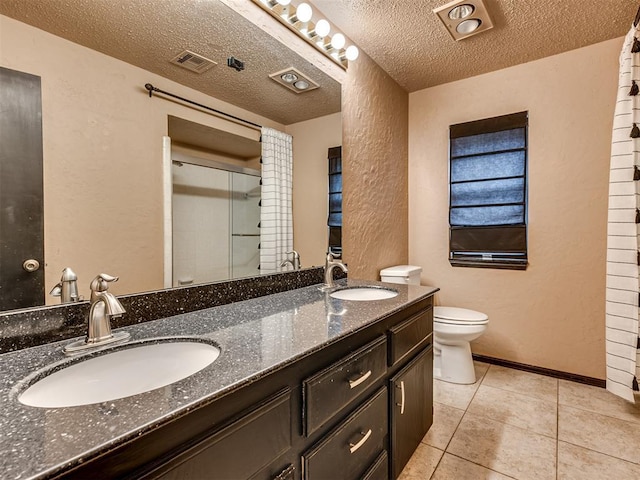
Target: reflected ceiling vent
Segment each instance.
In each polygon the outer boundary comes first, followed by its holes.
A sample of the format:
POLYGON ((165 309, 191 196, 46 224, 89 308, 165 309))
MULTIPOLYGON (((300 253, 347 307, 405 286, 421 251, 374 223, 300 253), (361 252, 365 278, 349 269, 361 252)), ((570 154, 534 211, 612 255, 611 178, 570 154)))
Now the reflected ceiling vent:
POLYGON ((217 64, 217 63, 207 58, 193 52, 185 50, 170 61, 172 63, 194 72, 198 73, 202 73, 208 70, 217 64))
POLYGON ((319 85, 298 70, 292 67, 269 75, 270 78, 285 87, 297 93, 302 93, 319 88, 319 85))
POLYGON ((484 31, 492 28, 493 24, 486 8, 482 0, 457 0, 435 9, 433 11, 443 23, 453 38, 458 41, 484 31))

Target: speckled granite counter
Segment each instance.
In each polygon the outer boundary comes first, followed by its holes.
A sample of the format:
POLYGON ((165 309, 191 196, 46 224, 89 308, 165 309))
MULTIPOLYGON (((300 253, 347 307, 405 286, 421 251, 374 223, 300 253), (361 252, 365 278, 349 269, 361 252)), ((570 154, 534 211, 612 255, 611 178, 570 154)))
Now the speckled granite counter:
MULTIPOLYGON (((250 383, 328 345, 434 293, 437 289, 429 287, 392 285, 400 294, 393 299, 365 302, 337 300, 313 286, 126 327, 133 341, 162 337, 199 337, 213 341, 221 347, 221 355, 214 363, 194 375, 168 386, 138 395, 104 403, 69 408, 45 409, 23 406, 16 398, 25 386, 21 380, 34 372, 58 362, 69 362, 60 351, 68 341, 58 342, 0 355, 0 479, 22 479, 48 476, 90 458, 114 445, 135 437, 191 410, 250 383)), ((348 285, 379 284, 374 282, 349 281, 348 285)))

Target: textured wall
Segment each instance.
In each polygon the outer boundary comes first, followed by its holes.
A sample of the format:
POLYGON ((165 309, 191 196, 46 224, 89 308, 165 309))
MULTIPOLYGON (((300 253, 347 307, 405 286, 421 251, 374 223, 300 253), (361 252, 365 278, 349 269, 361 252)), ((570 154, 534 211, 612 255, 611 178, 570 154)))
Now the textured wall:
POLYGON ((608 177, 612 120, 617 89, 617 64, 622 41, 616 39, 526 64, 410 94, 409 170, 410 212, 409 261, 423 267, 422 282, 440 287, 437 303, 474 309, 487 313, 490 319, 487 332, 471 345, 474 352, 504 359, 600 378, 605 375, 604 342, 605 270, 608 177), (529 110, 528 220, 529 264, 527 271, 516 271, 451 267, 448 261, 448 125, 515 112, 529 110))
POLYGON ((344 259, 349 265, 349 275, 354 278, 379 279, 379 269, 406 262, 408 257, 408 94, 365 54, 361 53, 357 61, 350 63, 342 93, 343 133, 343 243, 344 259))

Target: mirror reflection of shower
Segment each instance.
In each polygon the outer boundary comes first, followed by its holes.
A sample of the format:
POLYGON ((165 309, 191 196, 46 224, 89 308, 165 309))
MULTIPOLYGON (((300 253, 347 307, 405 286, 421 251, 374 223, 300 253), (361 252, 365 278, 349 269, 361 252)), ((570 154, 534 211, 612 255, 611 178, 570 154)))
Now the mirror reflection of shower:
POLYGON ((225 165, 208 166, 180 161, 172 161, 173 192, 173 286, 180 286, 258 275, 260 235, 258 225, 260 218, 260 172, 247 169, 241 172, 224 169, 225 165))
POLYGON ((172 267, 171 280, 172 286, 182 286, 259 275, 260 211, 261 144, 259 131, 222 122, 220 129, 169 116, 169 135, 171 139, 171 161, 172 194, 171 205, 172 267))

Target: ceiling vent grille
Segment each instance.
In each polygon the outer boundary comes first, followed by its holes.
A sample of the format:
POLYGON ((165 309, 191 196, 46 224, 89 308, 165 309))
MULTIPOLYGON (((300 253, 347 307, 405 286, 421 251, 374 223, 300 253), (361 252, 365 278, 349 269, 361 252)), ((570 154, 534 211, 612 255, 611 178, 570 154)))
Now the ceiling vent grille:
POLYGON ((205 57, 190 51, 185 50, 170 61, 172 63, 197 73, 202 73, 217 65, 217 63, 205 57))

